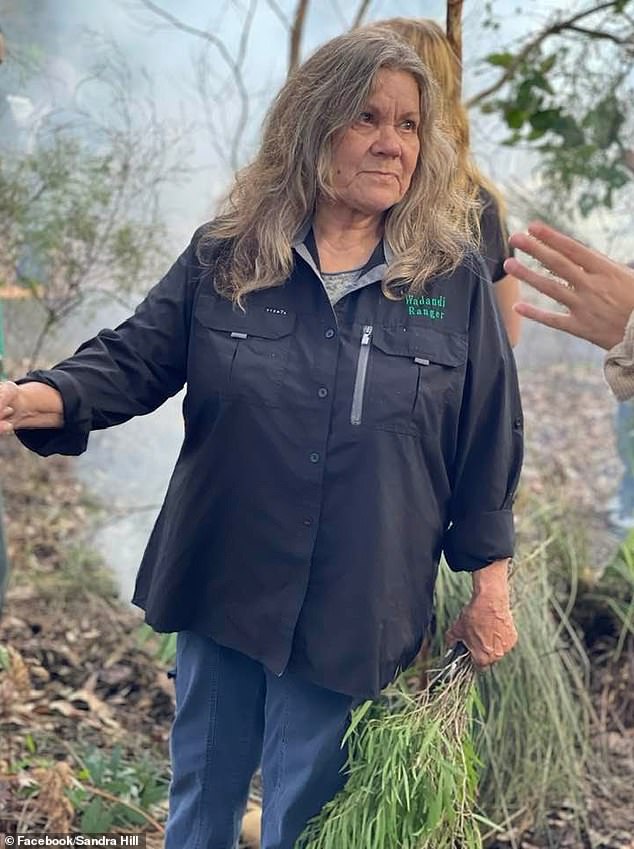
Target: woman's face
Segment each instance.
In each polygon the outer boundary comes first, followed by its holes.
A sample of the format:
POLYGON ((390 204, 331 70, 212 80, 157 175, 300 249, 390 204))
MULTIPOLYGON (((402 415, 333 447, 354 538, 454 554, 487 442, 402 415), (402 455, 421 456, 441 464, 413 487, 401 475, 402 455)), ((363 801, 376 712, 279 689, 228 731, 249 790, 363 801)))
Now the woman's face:
POLYGON ((357 213, 374 215, 382 213, 401 200, 408 190, 418 159, 420 148, 418 129, 420 121, 420 95, 416 79, 408 72, 382 69, 378 73, 373 91, 357 119, 335 136, 332 161, 333 187, 338 205, 357 213))

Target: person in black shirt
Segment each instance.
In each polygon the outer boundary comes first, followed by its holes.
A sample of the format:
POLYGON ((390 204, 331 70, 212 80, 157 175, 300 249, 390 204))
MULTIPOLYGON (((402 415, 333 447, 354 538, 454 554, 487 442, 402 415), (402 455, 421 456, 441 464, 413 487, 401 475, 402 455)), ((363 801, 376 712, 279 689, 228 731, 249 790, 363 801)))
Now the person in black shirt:
POLYGON ((462 189, 473 202, 476 213, 472 226, 479 242, 479 248, 494 284, 497 305, 512 347, 519 342, 521 318, 512 306, 519 300, 519 282, 505 271, 504 262, 510 255, 507 230, 504 219, 504 202, 501 194, 491 180, 487 179, 470 154, 469 123, 467 111, 462 101, 460 62, 442 28, 433 20, 421 18, 394 18, 370 24, 368 28, 381 27, 395 32, 412 46, 432 75, 439 88, 441 112, 441 123, 456 145, 458 156, 457 180, 462 189))
POLYGON ((263 783, 262 849, 291 849, 307 822, 345 782, 342 740, 354 702, 375 695, 414 659, 431 618, 434 584, 442 551, 452 569, 472 572, 473 594, 450 633, 467 645, 477 666, 489 666, 511 649, 517 638, 510 610, 507 571, 513 548, 512 505, 522 459, 522 415, 513 357, 494 305, 489 274, 470 244, 467 197, 453 184, 453 149, 438 124, 433 84, 415 52, 393 34, 354 32, 328 42, 290 76, 268 112, 259 153, 238 176, 221 215, 195 233, 192 242, 128 320, 88 341, 70 359, 0 388, 0 427, 40 454, 84 452, 90 432, 150 412, 186 384, 183 445, 138 575, 134 598, 155 630, 177 631, 176 714, 171 738, 172 772, 166 849, 233 849, 251 777, 261 760, 263 783))

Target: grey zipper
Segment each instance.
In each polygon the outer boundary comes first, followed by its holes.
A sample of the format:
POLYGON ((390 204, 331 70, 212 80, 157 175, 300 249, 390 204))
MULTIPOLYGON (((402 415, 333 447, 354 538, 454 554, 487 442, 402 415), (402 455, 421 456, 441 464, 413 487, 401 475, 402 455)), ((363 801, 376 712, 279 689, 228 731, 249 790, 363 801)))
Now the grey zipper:
POLYGON ((371 346, 370 343, 373 330, 373 326, 365 325, 363 329, 360 345, 353 393, 351 412, 351 424, 356 425, 360 425, 362 421, 362 417, 367 370, 370 350, 371 346))

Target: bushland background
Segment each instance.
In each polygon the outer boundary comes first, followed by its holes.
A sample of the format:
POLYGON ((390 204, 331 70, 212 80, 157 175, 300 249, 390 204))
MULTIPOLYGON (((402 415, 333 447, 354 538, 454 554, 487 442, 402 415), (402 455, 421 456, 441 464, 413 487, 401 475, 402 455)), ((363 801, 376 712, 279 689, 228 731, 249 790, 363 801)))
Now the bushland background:
MULTIPOLYGON (((432 17, 448 26, 464 60, 463 87, 471 118, 474 150, 483 169, 505 189, 512 229, 539 216, 624 261, 634 258, 634 73, 634 2, 477 2, 230 0, 211 5, 195 0, 94 0, 0 0, 5 56, 0 68, 0 295, 4 307, 5 367, 10 376, 66 355, 87 335, 121 319, 180 251, 197 225, 211 217, 236 168, 247 161, 257 144, 260 120, 272 95, 291 67, 321 42, 354 25, 395 15, 432 17)), ((174 643, 149 636, 126 603, 143 546, 160 501, 183 434, 178 397, 152 415, 94 437, 84 458, 40 461, 7 439, 0 447, 7 547, 12 573, 0 628, 0 816, 10 827, 95 830, 136 825, 160 843, 167 775, 166 740, 173 704, 165 673, 174 643)), ((500 722, 489 730, 481 802, 484 813, 500 825, 486 836, 500 845, 634 846, 634 827, 628 795, 632 782, 633 545, 610 521, 609 506, 623 471, 613 435, 616 406, 600 376, 601 353, 586 343, 526 324, 517 351, 526 414, 527 460, 519 502, 518 615, 528 615, 516 658, 485 679, 500 722), (519 740, 542 740, 533 751, 519 740), (506 691, 518 697, 493 701, 506 691)), ((465 587, 449 586, 448 614, 465 587)))

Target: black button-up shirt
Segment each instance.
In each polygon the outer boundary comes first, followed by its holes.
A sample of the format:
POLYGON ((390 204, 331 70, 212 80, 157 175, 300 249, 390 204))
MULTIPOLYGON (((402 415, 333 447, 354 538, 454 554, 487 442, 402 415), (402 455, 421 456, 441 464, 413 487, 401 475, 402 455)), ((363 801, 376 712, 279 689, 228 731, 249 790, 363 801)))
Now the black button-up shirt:
POLYGON ((470 571, 513 554, 512 502, 522 457, 522 415, 513 357, 496 314, 490 281, 480 257, 469 256, 455 273, 434 279, 423 296, 394 301, 382 295, 380 283, 386 266, 380 249, 362 274, 358 288, 332 307, 306 246, 296 249, 294 271, 283 285, 247 295, 244 312, 219 296, 196 258, 197 237, 127 321, 114 330, 104 330, 55 368, 27 376, 59 389, 64 402, 64 429, 19 431, 20 440, 40 454, 79 454, 86 449, 89 433, 151 411, 186 384, 184 440, 161 511, 143 557, 133 601, 146 611, 146 619, 157 631, 195 630, 258 660, 280 675, 289 666, 317 684, 359 697, 374 694, 414 658, 430 620, 437 567, 442 551, 452 569, 470 571))

